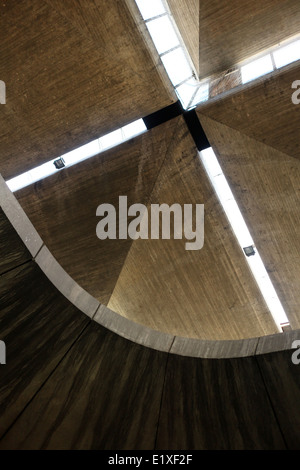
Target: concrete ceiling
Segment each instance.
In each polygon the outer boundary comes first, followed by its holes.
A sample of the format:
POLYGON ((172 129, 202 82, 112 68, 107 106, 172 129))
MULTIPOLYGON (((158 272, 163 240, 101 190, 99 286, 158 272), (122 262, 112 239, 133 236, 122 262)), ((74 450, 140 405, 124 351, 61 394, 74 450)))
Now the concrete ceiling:
POLYGON ((162 68, 151 54, 151 48, 146 45, 125 1, 119 0, 110 1, 102 0, 31 1, 20 0, 16 2, 0 2, 0 63, 1 79, 6 83, 7 93, 6 105, 1 107, 0 120, 0 163, 2 176, 6 179, 16 176, 62 154, 174 102, 176 98, 162 68))
POLYGON ((140 323, 145 323, 152 328, 171 333, 176 335, 209 339, 234 339, 274 333, 276 329, 244 257, 208 179, 199 157, 193 141, 184 123, 180 118, 163 164, 148 202, 148 206, 152 204, 201 204, 205 204, 205 230, 204 245, 201 250, 185 251, 185 240, 140 240, 134 241, 124 264, 108 305, 113 310, 140 323))
POLYGON ((106 152, 62 171, 16 193, 18 199, 49 249, 70 275, 85 289, 104 303, 107 304, 131 245, 131 240, 112 240, 100 241, 96 235, 96 226, 100 219, 95 215, 98 204, 109 203, 118 208, 118 197, 125 194, 128 198, 128 205, 135 203, 147 204, 148 199, 154 185, 174 132, 174 124, 170 122, 164 125, 163 131, 159 128, 132 140, 117 148, 106 152))
POLYGON ((299 130, 300 106, 292 103, 292 94, 295 90, 292 87, 293 82, 299 79, 300 73, 300 66, 298 61, 275 72, 263 79, 238 89, 236 93, 224 95, 221 100, 210 101, 198 107, 198 115, 203 114, 232 128, 237 130, 254 139, 298 159, 300 158, 300 143, 299 130))
MULTIPOLYGON (((207 339, 237 339, 276 333, 276 327, 248 267, 198 156, 196 146, 182 117, 177 117, 117 147, 55 174, 15 194, 47 246, 63 267, 78 283, 105 305, 126 317, 155 329, 182 336, 207 339), (128 195, 128 206, 134 203, 205 204, 205 241, 202 250, 191 252, 184 250, 184 240, 99 240, 96 235, 96 208, 103 202, 117 206, 119 195, 128 195)), ((174 103, 176 97, 152 46, 133 1, 77 0, 47 0, 43 2, 21 0, 0 5, 1 47, 0 53, 1 79, 7 84, 7 104, 0 107, 0 173, 8 179, 130 122, 174 103)), ((291 103, 291 82, 299 77, 299 66, 285 68, 268 79, 198 107, 196 112, 209 140, 219 157, 239 203, 293 326, 299 328, 298 298, 299 260, 298 245, 299 207, 299 140, 297 126, 300 108, 291 103)), ((191 54, 202 73, 216 73, 244 57, 294 34, 299 22, 299 1, 250 2, 224 2, 223 8, 216 8, 217 2, 185 2, 171 0, 169 5, 185 37, 187 48, 195 47, 191 54), (192 29, 186 29, 192 16, 192 29)))
POLYGON ((300 4, 298 0, 242 0, 183 0, 167 0, 169 6, 200 78, 204 78, 227 70, 236 64, 277 44, 299 33, 300 9, 300 4))
POLYGON ((276 329, 221 207, 200 162, 195 145, 182 117, 178 117, 119 147, 61 172, 17 193, 19 201, 50 250, 63 267, 78 283, 110 308, 128 318, 157 330, 182 336, 210 339, 237 339, 275 333, 276 329), (205 239, 203 249, 195 251, 185 251, 185 240, 148 240, 99 240, 96 236, 96 225, 100 219, 96 217, 96 209, 100 203, 109 203, 118 208, 118 195, 128 196, 128 206, 134 203, 153 204, 205 204, 205 239))

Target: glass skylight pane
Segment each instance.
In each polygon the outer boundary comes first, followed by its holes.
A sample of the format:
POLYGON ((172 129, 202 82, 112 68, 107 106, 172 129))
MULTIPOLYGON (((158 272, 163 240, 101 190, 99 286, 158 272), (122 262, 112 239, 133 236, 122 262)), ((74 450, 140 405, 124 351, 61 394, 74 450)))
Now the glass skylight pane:
POLYGON ((29 172, 25 172, 27 173, 22 174, 7 181, 6 182, 6 183, 11 191, 14 192, 23 188, 31 184, 32 182, 32 180, 29 172))
POLYGON ((204 84, 202 84, 200 85, 194 98, 191 104, 192 106, 196 105, 201 102, 208 100, 209 96, 209 84, 208 82, 204 84))
POLYGON ((201 152, 201 159, 214 187, 229 221, 241 247, 249 246, 254 244, 252 238, 241 214, 228 183, 223 173, 220 165, 211 147, 201 152))
POLYGON ((100 148, 99 143, 97 138, 96 140, 95 140, 76 149, 61 156, 64 160, 66 165, 72 165, 92 156, 96 155, 100 152, 100 148))
POLYGON ((37 167, 29 171, 32 181, 33 182, 35 182, 40 180, 51 175, 57 171, 52 161, 51 161, 37 167))
POLYGON ((251 236, 237 205, 232 192, 218 162, 214 154, 210 154, 210 159, 209 156, 208 149, 203 151, 208 156, 209 160, 205 159, 205 165, 208 170, 209 168, 209 175, 218 196, 222 203, 223 208, 241 246, 242 247, 250 246, 254 244, 251 236))
POLYGON ((233 198, 232 200, 228 200, 222 203, 226 214, 228 219, 241 247, 242 248, 253 245, 255 245, 244 220, 240 212, 236 202, 233 198))
POLYGON ((201 159, 207 172, 208 173, 210 178, 212 178, 218 175, 223 173, 220 165, 218 161, 212 148, 210 147, 201 152, 201 159))
POLYGON ((267 55, 256 60, 246 65, 241 67, 242 83, 246 83, 259 77, 272 71, 273 71, 273 66, 271 56, 269 53, 268 55, 267 55))
POLYGON ((127 125, 122 128, 123 134, 125 139, 130 139, 130 138, 140 134, 141 133, 147 130, 147 129, 142 118, 138 120, 133 122, 127 125))
POLYGON ((193 78, 191 78, 178 87, 176 87, 176 91, 184 109, 187 109, 194 94, 198 86, 198 82, 193 78))
POLYGON ((147 27, 157 50, 159 54, 161 54, 179 45, 179 40, 176 33, 170 18, 167 15, 147 23, 147 27))
MULTIPOLYGON (((172 51, 161 57, 162 61, 167 72, 169 77, 173 84, 175 86, 179 84, 190 77, 193 73, 189 63, 181 47, 177 49, 172 51)), ((193 91, 195 91, 195 87, 193 91)))
POLYGON ((295 61, 300 59, 300 40, 298 40, 286 46, 282 47, 273 53, 273 55, 276 67, 279 68, 288 64, 295 61))
POLYGON ((136 0, 137 5, 142 15, 144 20, 163 14, 166 11, 164 6, 161 0, 136 0))
POLYGON ((120 129, 117 130, 112 132, 100 138, 99 141, 103 149, 106 149, 114 146, 117 145, 123 141, 123 139, 122 130, 120 129))
POLYGON ((224 201, 231 200, 233 199, 233 195, 230 189, 226 179, 224 175, 222 174, 220 174, 214 177, 214 183, 216 191, 221 194, 224 201))

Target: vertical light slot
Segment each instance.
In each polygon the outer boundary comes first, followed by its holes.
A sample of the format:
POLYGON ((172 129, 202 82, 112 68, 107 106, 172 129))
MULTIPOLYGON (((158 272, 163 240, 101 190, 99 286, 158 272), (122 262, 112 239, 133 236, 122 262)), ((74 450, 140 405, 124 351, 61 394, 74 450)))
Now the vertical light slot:
POLYGON ((280 48, 277 50, 273 52, 274 61, 277 68, 279 68, 289 64, 300 59, 300 40, 299 40, 280 48))
POLYGON ((271 55, 267 53, 267 55, 253 61, 248 64, 241 67, 242 83, 244 84, 249 82, 257 78, 273 71, 273 65, 271 55))
POLYGON ((215 154, 212 148, 207 149, 199 152, 200 158, 219 199, 222 206, 242 250, 246 247, 254 245, 255 256, 245 256, 253 275, 277 326, 279 331, 282 331, 281 326, 289 322, 260 256, 250 233, 241 213, 234 197, 215 154))

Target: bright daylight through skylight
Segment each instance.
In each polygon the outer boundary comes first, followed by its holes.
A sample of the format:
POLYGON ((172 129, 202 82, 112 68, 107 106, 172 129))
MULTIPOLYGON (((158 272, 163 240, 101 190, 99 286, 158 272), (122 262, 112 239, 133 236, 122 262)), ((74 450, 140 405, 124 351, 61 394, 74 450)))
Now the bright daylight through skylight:
POLYGON ((277 68, 279 68, 289 64, 295 61, 300 59, 300 40, 295 41, 291 43, 291 44, 281 47, 273 53, 275 64, 277 68))
POLYGON ((273 66, 271 55, 268 54, 258 59, 253 61, 246 65, 241 67, 242 81, 244 84, 261 76, 273 71, 274 67, 273 66))

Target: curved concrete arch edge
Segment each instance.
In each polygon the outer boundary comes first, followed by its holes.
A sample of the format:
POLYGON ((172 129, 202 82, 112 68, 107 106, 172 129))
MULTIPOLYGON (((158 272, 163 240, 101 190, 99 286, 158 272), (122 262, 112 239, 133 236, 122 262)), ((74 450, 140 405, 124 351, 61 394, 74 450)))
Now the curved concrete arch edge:
POLYGON ((300 330, 292 330, 267 336, 237 340, 209 340, 181 337, 150 329, 146 326, 134 322, 109 309, 86 291, 73 279, 69 275, 56 260, 44 243, 14 195, 10 190, 0 173, 0 204, 3 211, 25 245, 35 261, 46 276, 58 290, 62 294, 78 309, 100 325, 126 339, 146 347, 171 354, 199 358, 217 359, 245 357, 292 349, 292 342, 300 338, 300 330))

